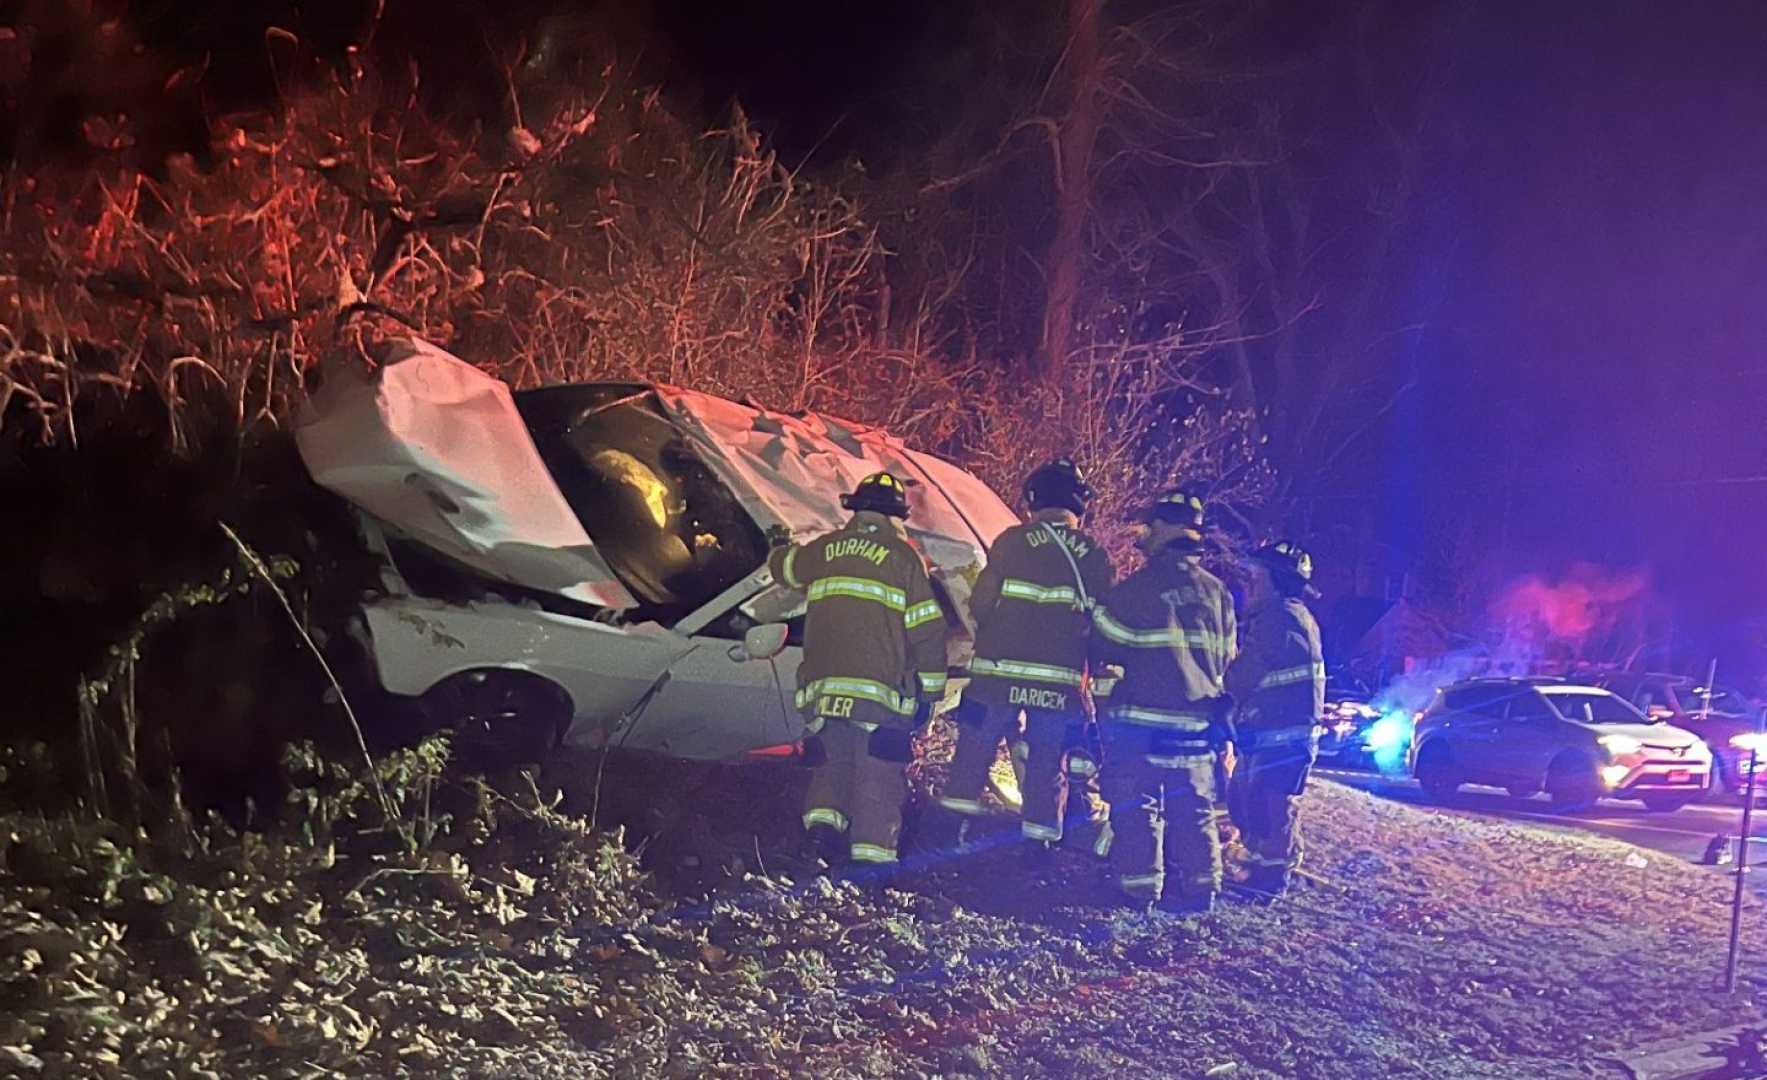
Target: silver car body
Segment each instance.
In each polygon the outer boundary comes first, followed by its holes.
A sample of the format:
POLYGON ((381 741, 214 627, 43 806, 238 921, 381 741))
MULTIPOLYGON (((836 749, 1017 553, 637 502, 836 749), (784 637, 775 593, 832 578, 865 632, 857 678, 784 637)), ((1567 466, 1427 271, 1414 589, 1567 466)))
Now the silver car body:
POLYGON ((1412 751, 1412 771, 1434 745, 1445 745, 1453 756, 1456 778, 1464 782, 1538 791, 1546 784, 1554 762, 1573 755, 1598 771, 1605 793, 1619 797, 1701 792, 1708 785, 1712 759, 1704 743, 1693 733, 1663 722, 1649 722, 1631 705, 1601 687, 1519 680, 1473 680, 1445 688, 1417 722, 1412 751), (1599 701, 1614 719, 1589 723, 1566 711, 1565 702, 1599 701))
MULTIPOLYGON (((452 676, 509 668, 542 676, 568 694, 573 715, 564 741, 583 748, 610 745, 709 761, 800 739, 802 725, 791 705, 800 650, 793 644, 769 659, 749 659, 741 647, 741 627, 793 621, 802 611, 802 596, 778 586, 750 547, 712 594, 656 600, 667 584, 625 572, 589 536, 611 522, 588 520, 557 480, 518 403, 505 384, 426 342, 406 341, 373 373, 333 376, 313 398, 295 433, 313 478, 360 509, 368 543, 383 556, 382 590, 363 604, 363 623, 380 682, 391 692, 420 698, 452 676), (414 588, 395 548, 413 543, 482 588, 443 599, 414 588)), ((675 519, 687 511, 635 453, 604 447, 596 453, 622 498, 656 520, 652 533, 681 549, 665 553, 691 570, 704 548, 716 552, 735 529, 744 539, 779 524, 801 539, 836 527, 847 518, 838 501, 861 477, 886 468, 911 480, 909 531, 926 555, 951 617, 966 630, 968 587, 994 538, 1019 519, 982 481, 943 460, 909 449, 881 430, 815 414, 784 414, 669 387, 628 386, 605 403, 576 409, 585 418, 612 407, 633 408, 668 436, 670 460, 686 460, 704 486, 714 481, 748 520, 705 532, 675 519)))

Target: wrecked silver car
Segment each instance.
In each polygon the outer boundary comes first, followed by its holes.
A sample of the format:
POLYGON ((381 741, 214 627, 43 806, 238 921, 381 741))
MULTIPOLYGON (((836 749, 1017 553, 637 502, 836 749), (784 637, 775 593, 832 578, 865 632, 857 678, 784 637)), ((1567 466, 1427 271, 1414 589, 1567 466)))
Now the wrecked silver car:
POLYGON ((789 749, 802 735, 793 700, 803 598, 775 583, 765 565, 767 529, 778 524, 800 538, 835 528, 846 519, 838 497, 865 475, 885 468, 913 481, 908 532, 924 552, 952 624, 967 627, 967 591, 990 543, 1018 518, 981 480, 941 459, 909 449, 883 431, 815 414, 782 414, 674 387, 612 383, 556 386, 520 392, 424 341, 397 342, 389 360, 374 373, 332 378, 314 395, 295 431, 300 453, 315 481, 357 507, 368 544, 381 561, 381 588, 364 600, 360 625, 381 686, 419 702, 425 715, 520 759, 532 760, 563 744, 652 751, 689 759, 716 760, 789 749))

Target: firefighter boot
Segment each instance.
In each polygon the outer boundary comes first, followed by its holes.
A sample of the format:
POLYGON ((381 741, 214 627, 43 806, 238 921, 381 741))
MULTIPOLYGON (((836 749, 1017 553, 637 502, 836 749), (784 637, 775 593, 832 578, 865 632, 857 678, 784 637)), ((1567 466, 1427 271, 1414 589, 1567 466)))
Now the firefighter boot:
POLYGON ((861 860, 849 860, 832 878, 838 882, 849 883, 856 887, 862 896, 873 901, 881 901, 885 899, 887 891, 895 882, 900 870, 899 864, 894 862, 877 863, 861 860))
POLYGON ((939 854, 952 855, 964 853, 972 819, 971 815, 935 806, 927 812, 928 832, 926 848, 939 854))
POLYGON ((1169 892, 1154 904, 1158 910, 1181 917, 1188 917, 1206 915, 1212 912, 1217 894, 1211 891, 1191 894, 1185 894, 1169 892))
POLYGON ((846 835, 832 825, 818 824, 806 829, 798 857, 805 865, 818 868, 817 873, 834 873, 848 861, 849 845, 846 835))

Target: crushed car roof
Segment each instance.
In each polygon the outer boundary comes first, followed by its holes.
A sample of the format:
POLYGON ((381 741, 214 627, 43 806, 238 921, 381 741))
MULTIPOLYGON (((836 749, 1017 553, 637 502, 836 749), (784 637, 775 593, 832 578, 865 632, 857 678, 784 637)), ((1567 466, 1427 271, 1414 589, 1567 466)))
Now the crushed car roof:
MULTIPOLYGON (((294 431, 301 454, 316 482, 415 539, 494 578, 611 608, 632 608, 637 602, 602 557, 550 474, 506 384, 426 341, 405 338, 395 343, 386 362, 374 372, 332 373, 308 403, 294 431)), ((783 414, 687 389, 641 386, 762 529, 781 524, 801 539, 838 527, 848 519, 839 498, 865 476, 886 469, 911 482, 909 530, 937 571, 952 573, 983 562, 988 544, 1019 519, 1005 502, 979 479, 944 460, 913 450, 881 429, 816 414, 783 414)))

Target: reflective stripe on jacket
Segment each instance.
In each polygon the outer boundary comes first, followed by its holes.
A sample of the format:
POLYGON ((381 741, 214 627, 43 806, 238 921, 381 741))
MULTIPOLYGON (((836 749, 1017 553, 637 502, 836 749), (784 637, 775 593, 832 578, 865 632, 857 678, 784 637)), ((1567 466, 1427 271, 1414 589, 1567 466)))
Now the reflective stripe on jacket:
MULTIPOLYGON (((1301 729, 1309 731, 1323 713, 1325 675, 1318 625, 1304 604, 1296 598, 1262 606, 1248 615, 1243 651, 1228 672, 1228 690, 1234 695, 1241 727, 1258 732, 1301 729)), ((1267 744, 1260 738, 1255 745, 1267 744)))
POLYGON ((988 704, 1024 704, 1061 709, 1079 709, 1078 696, 1086 665, 1086 645, 1092 605, 1110 586, 1114 575, 1107 553, 1064 512, 1044 512, 1031 522, 1008 529, 995 542, 970 597, 977 628, 971 684, 965 695, 988 704))
POLYGON ((803 659, 799 669, 796 703, 806 718, 821 716, 872 724, 909 725, 919 700, 935 700, 944 693, 946 679, 945 618, 932 592, 922 557, 887 516, 860 511, 845 528, 800 545, 774 549, 768 563, 777 581, 807 594, 803 659))
POLYGON ((1163 730, 1171 735, 1168 746, 1206 751, 1212 700, 1219 697, 1235 645, 1236 620, 1230 594, 1220 580, 1203 568, 1196 557, 1162 552, 1106 594, 1095 609, 1089 655, 1094 668, 1113 663, 1124 670, 1121 679, 1097 687, 1104 722, 1163 730))

